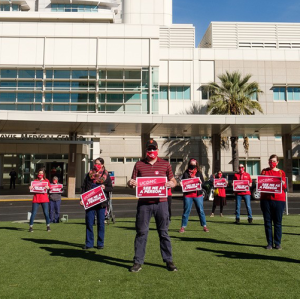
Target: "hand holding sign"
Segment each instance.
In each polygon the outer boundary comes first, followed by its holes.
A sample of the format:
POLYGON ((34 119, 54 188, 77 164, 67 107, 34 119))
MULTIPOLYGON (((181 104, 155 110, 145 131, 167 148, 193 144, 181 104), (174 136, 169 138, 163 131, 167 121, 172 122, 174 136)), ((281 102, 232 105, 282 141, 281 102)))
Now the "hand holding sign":
POLYGON ((258 192, 267 193, 282 193, 282 179, 281 177, 269 176, 259 175, 257 179, 257 190, 258 192))
POLYGON ((136 197, 139 198, 161 198, 166 197, 168 196, 168 192, 166 187, 167 179, 166 177, 138 177, 136 181, 137 182, 136 197))
POLYGON ((214 182, 214 187, 217 188, 227 187, 227 180, 225 178, 217 179, 215 177, 214 182))
POLYGON ((49 189, 48 184, 48 182, 44 181, 32 181, 31 183, 30 192, 37 193, 47 193, 47 189, 49 189))
POLYGON ((84 206, 85 210, 86 209, 90 208, 107 200, 104 192, 101 186, 98 187, 93 189, 92 189, 86 192, 81 195, 81 200, 80 204, 84 206))
POLYGON ((182 189, 183 192, 190 192, 194 191, 201 190, 201 182, 199 177, 194 177, 196 178, 185 179, 181 181, 182 189))

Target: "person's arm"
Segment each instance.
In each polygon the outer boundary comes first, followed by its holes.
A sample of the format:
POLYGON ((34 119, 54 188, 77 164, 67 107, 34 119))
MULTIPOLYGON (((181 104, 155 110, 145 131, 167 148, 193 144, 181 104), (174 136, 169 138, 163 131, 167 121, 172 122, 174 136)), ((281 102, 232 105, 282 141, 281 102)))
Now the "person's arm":
POLYGON ((101 185, 102 189, 106 192, 112 192, 113 189, 112 182, 110 175, 108 174, 107 178, 104 183, 104 184, 101 185))
POLYGON ((167 172, 166 170, 166 175, 168 180, 166 184, 166 187, 169 188, 174 188, 177 184, 176 180, 172 171, 171 165, 169 164, 168 163, 167 172))
POLYGON ((135 188, 137 185, 136 179, 138 174, 137 163, 136 163, 133 170, 131 179, 127 182, 128 187, 133 188, 135 188))

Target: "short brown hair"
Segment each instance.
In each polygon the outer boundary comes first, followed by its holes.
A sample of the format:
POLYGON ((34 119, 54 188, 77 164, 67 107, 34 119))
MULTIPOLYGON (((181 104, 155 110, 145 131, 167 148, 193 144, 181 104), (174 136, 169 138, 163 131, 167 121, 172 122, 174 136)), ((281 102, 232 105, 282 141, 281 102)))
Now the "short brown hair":
POLYGON ((277 161, 279 161, 279 159, 277 155, 276 154, 272 154, 269 158, 269 160, 274 159, 272 158, 276 158, 277 161))

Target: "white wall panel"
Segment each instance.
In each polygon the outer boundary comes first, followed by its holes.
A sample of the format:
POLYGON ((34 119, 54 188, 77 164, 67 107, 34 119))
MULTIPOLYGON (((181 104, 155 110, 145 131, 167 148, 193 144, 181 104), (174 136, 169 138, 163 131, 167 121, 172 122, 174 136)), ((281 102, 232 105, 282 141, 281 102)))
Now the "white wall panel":
POLYGON ((47 38, 46 40, 45 59, 45 64, 48 65, 71 65, 72 63, 72 39, 47 38))
POLYGON ((156 39, 152 39, 151 42, 151 58, 150 56, 151 65, 156 66, 158 66, 160 62, 159 51, 159 42, 158 38, 156 41, 156 39))
POLYGON ((191 84, 192 78, 192 62, 190 61, 170 61, 170 74, 169 72, 170 79, 170 83, 176 83, 176 84, 180 83, 187 84, 191 84))
MULTIPOLYGON (((125 62, 124 57, 125 46, 124 39, 110 39, 108 40, 107 41, 107 53, 106 58, 107 56, 107 62, 106 60, 107 65, 112 65, 112 66, 116 65, 116 66, 120 65, 120 66, 124 65, 125 62)), ((100 50, 101 49, 97 50, 100 51, 100 50)))
POLYGON ((124 53, 125 59, 125 65, 127 65, 140 66, 142 63, 142 45, 141 40, 135 39, 125 39, 124 47, 125 51, 124 53))
POLYGON ((147 39, 142 39, 144 40, 141 40, 142 45, 142 49, 141 58, 142 56, 141 64, 145 66, 148 65, 149 65, 149 40, 147 39))
POLYGON ((207 83, 213 81, 214 81, 214 61, 201 61, 199 62, 200 72, 200 83, 207 83))
POLYGON ((159 72, 159 78, 160 84, 163 83, 168 83, 168 61, 160 61, 159 72))
POLYGON ((107 64, 107 39, 99 39, 98 42, 98 65, 100 65, 102 66, 107 64))
POLYGON ((72 54, 71 52, 72 58, 72 64, 75 65, 91 65, 95 66, 96 64, 96 39, 72 39, 72 54))

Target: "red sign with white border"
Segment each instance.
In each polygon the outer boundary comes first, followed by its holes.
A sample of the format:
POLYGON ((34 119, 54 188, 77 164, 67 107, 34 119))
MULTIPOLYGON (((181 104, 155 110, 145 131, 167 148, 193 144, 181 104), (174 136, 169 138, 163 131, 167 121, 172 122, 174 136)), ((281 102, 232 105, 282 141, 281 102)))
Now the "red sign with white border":
POLYGON ((50 185, 50 189, 49 193, 63 193, 63 185, 61 184, 52 184, 50 185))
POLYGON ((225 178, 220 178, 222 179, 214 179, 214 187, 217 188, 227 187, 227 182, 225 178))
POLYGON ((182 187, 182 191, 185 192, 190 192, 194 191, 201 190, 201 182, 199 177, 194 177, 196 178, 192 178, 181 180, 182 187))
POLYGON ((168 189, 164 186, 167 182, 167 177, 137 177, 136 181, 137 181, 136 193, 136 197, 139 198, 166 198, 168 195, 168 189))
POLYGON ((249 185, 249 181, 247 180, 234 180, 233 183, 233 191, 240 192, 245 191, 249 191, 250 189, 249 185))
POLYGON ((257 179, 257 190, 258 192, 267 193, 282 193, 282 177, 270 176, 259 175, 257 179))
POLYGON ((103 190, 101 186, 99 186, 84 193, 80 196, 83 203, 84 208, 87 209, 88 209, 103 202, 107 200, 107 199, 103 190))
POLYGON ((30 189, 30 192, 37 193, 47 193, 47 189, 46 187, 48 186, 48 182, 42 181, 32 181, 31 183, 32 189, 30 189))

